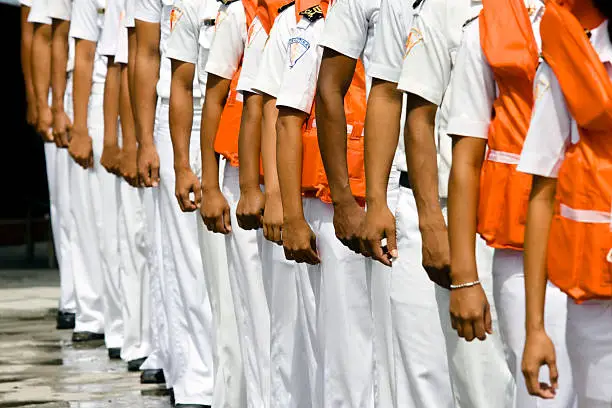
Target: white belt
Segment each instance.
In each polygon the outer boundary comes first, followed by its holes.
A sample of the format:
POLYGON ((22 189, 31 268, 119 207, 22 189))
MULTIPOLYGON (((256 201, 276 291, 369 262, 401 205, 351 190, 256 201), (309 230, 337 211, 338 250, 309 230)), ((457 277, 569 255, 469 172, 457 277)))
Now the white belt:
POLYGON ((513 165, 518 165, 520 160, 520 155, 512 153, 495 150, 490 149, 488 155, 487 160, 494 162, 513 165))

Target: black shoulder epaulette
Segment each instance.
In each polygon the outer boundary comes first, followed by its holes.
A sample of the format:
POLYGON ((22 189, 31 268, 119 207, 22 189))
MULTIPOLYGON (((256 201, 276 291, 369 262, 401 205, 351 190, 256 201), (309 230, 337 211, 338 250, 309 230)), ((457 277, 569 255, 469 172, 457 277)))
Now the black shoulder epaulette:
POLYGON ((291 1, 286 4, 282 6, 281 6, 278 10, 279 15, 281 13, 288 8, 295 4, 295 1, 291 1))
POLYGON ((216 0, 222 3, 224 5, 229 5, 239 0, 216 0))
POLYGON ((213 18, 203 19, 203 23, 205 27, 210 27, 215 26, 216 20, 213 18))
POLYGON ((417 9, 425 0, 415 0, 413 4, 413 9, 417 9))
POLYGON ((474 21, 479 18, 479 15, 477 15, 469 19, 463 24, 462 28, 464 28, 468 25, 474 21))
POLYGON ((323 10, 321 6, 320 5, 316 5, 312 7, 301 12, 299 13, 311 22, 314 22, 322 18, 324 18, 323 10))

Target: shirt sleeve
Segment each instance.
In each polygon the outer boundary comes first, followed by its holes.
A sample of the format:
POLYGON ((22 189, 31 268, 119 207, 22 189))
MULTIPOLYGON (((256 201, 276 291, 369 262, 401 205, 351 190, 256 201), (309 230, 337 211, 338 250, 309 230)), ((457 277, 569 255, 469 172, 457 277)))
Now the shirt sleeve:
POLYGON ((33 23, 43 24, 50 25, 52 22, 48 12, 47 0, 32 0, 30 11, 28 15, 28 22, 33 23))
POLYGON ((239 68, 243 56, 247 35, 246 16, 242 2, 232 2, 225 10, 221 9, 219 11, 216 32, 211 48, 206 68, 206 72, 219 76, 226 79, 231 79, 239 68))
MULTIPOLYGON (((428 21, 422 10, 415 16, 406 44, 406 51, 398 86, 399 90, 417 95, 439 106, 441 103, 451 75, 452 63, 448 41, 444 33, 428 21)), ((424 7, 428 7, 426 2, 424 7)))
POLYGON ((365 47, 368 36, 368 31, 369 23, 365 5, 369 1, 374 0, 337 0, 331 5, 327 14, 325 26, 325 33, 320 45, 334 50, 353 59, 359 59, 365 47))
POLYGON ((150 23, 161 23, 162 5, 161 0, 131 0, 135 1, 134 10, 134 17, 135 19, 150 23))
POLYGON ((560 86, 552 70, 547 64, 543 63, 539 68, 535 83, 535 103, 531 122, 521 155, 518 170, 522 172, 545 177, 556 178, 566 150, 569 143, 576 140, 571 140, 572 135, 578 135, 575 123, 572 119, 560 86))
POLYGON ((19 4, 23 6, 30 7, 31 9, 32 4, 32 0, 20 0, 20 2, 19 4))
POLYGON ((277 100, 277 106, 283 106, 293 108, 309 114, 313 104, 317 83, 318 76, 323 50, 318 44, 322 36, 324 27, 324 20, 320 19, 314 22, 302 17, 288 43, 289 50, 288 57, 285 62, 281 85, 277 100))
POLYGON ((173 8, 171 12, 177 14, 177 19, 174 23, 167 45, 167 56, 168 58, 193 64, 197 63, 198 59, 199 45, 198 41, 199 37, 199 17, 197 8, 191 2, 185 1, 178 1, 173 8))
POLYGON ((409 1, 393 0, 382 0, 380 10, 380 21, 384 23, 378 25, 374 39, 374 45, 371 64, 368 73, 369 76, 393 83, 398 83, 400 77, 405 47, 412 17, 412 12, 409 1))
POLYGON ((125 15, 122 24, 125 28, 131 28, 135 27, 135 21, 134 17, 135 13, 135 4, 136 0, 125 0, 125 15))
POLYGON ((71 20, 72 4, 72 0, 48 0, 49 17, 62 20, 71 20))
POLYGON ((464 35, 453 72, 450 88, 453 89, 450 99, 449 119, 446 131, 447 134, 473 137, 487 139, 489 126, 492 118, 493 103, 496 97, 496 84, 492 70, 482 50, 479 33, 479 25, 475 22, 469 26, 464 35))
POLYGON ((261 64, 264 48, 268 39, 268 35, 264 29, 259 19, 260 18, 255 18, 249 29, 247 43, 244 55, 242 68, 237 87, 237 91, 242 92, 254 92, 255 81, 261 64))
POLYGON ((98 52, 103 55, 108 56, 116 56, 118 49, 118 45, 122 18, 123 1, 119 0, 108 0, 103 25, 102 31, 98 46, 98 52))
POLYGON ((97 42, 101 33, 101 29, 98 23, 98 10, 94 0, 73 0, 72 20, 70 30, 70 37, 97 42))

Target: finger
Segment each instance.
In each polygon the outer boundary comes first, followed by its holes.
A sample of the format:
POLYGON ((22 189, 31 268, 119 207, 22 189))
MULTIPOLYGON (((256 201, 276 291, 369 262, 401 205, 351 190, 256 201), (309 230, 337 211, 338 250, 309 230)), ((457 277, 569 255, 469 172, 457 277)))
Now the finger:
POLYGON ((187 191, 185 191, 181 193, 181 199, 183 204, 184 210, 184 211, 188 212, 193 211, 197 208, 194 202, 191 200, 190 195, 187 191))
POLYGON ((295 260, 292 251, 285 247, 284 248, 285 258, 288 260, 295 260))
POLYGON ((223 218, 224 224, 224 228, 229 234, 232 230, 230 214, 230 210, 229 207, 225 207, 223 211, 223 218))
POLYGON ((539 374, 539 365, 537 368, 531 367, 523 371, 523 373, 528 391, 531 395, 543 397, 543 391, 538 380, 539 374))
POLYGON ((458 321, 456 318, 455 319, 451 313, 450 319, 451 323, 451 326, 453 330, 457 330, 459 326, 458 321))
POLYGON ((151 179, 150 170, 149 164, 145 164, 145 166, 140 173, 140 178, 141 176, 142 181, 146 187, 152 187, 152 183, 151 179))
POLYGON ((390 260, 383 250, 382 246, 380 245, 380 241, 376 240, 371 240, 369 244, 370 246, 370 251, 372 258, 385 265, 390 267, 392 264, 390 260))
POLYGON ((177 192, 175 195, 177 202, 181 211, 184 211, 183 203, 181 195, 177 192))
POLYGON ((556 361, 554 358, 547 362, 549 369, 550 378, 550 382, 553 392, 557 390, 558 388, 558 383, 559 375, 557 366, 556 361))
POLYGON ((272 241, 268 233, 268 228, 267 224, 264 223, 262 228, 263 230, 264 238, 269 241, 272 241))
POLYGON ((485 314, 484 319, 485 329, 488 334, 493 334, 493 327, 490 306, 487 302, 485 309, 485 314))
POLYGON ((456 329, 457 333, 460 338, 464 338, 464 329, 462 321, 459 319, 457 319, 456 324, 456 329))
POLYGON ((469 342, 473 341, 475 337, 474 333, 474 329, 473 322, 471 321, 464 321, 462 325, 463 327, 463 336, 465 340, 469 342))
POLYGON ((197 208, 199 208, 201 204, 202 200, 202 193, 201 186, 198 184, 194 184, 192 188, 193 188, 194 198, 194 203, 197 208))
POLYGON ((387 229, 384 233, 387 239, 387 246, 389 255, 394 259, 398 257, 399 253, 397 247, 397 242, 396 231, 395 227, 387 229))
POLYGON ((482 319, 478 319, 473 322, 473 333, 475 337, 481 341, 484 341, 486 338, 485 319, 484 315, 482 319))
POLYGON ((278 244, 282 244, 282 240, 281 227, 280 225, 274 225, 273 228, 273 242, 274 242, 278 244))
POLYGON ((321 261, 317 252, 317 247, 316 236, 312 235, 311 237, 310 244, 311 248, 309 253, 310 257, 314 260, 313 264, 317 264, 321 263, 321 261))
POLYGON ((156 187, 158 186, 160 181, 159 168, 160 167, 158 163, 155 163, 151 165, 150 169, 151 177, 151 181, 152 185, 150 186, 156 187))

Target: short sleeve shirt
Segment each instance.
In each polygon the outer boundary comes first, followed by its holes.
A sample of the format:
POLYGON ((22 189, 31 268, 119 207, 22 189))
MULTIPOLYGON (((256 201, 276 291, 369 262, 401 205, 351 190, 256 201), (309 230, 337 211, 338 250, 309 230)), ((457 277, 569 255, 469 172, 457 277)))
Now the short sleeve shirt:
POLYGON ((43 24, 50 25, 52 22, 48 12, 48 7, 47 0, 32 0, 30 11, 28 15, 28 22, 33 23, 43 24))
POLYGON ((231 79, 239 68, 244 52, 247 36, 246 15, 244 7, 241 1, 235 1, 228 5, 222 5, 219 9, 216 21, 216 33, 211 48, 205 71, 226 79, 231 79))
POLYGON ((32 1, 30 0, 20 0, 20 5, 28 7, 31 7, 32 3, 32 1))
POLYGON ((113 56, 117 53, 122 17, 125 11, 125 0, 107 0, 107 7, 104 16, 104 22, 100 41, 98 46, 100 54, 107 56, 113 56))
POLYGON ((264 48, 267 42, 269 37, 261 23, 260 19, 256 17, 249 28, 247 36, 247 43, 245 48, 242 68, 237 87, 237 92, 254 92, 254 84, 259 71, 263 55, 264 48))
MULTIPOLYGON (((104 21, 104 8, 100 6, 99 2, 95 0, 74 0, 72 14, 70 32, 70 36, 76 39, 88 40, 97 43, 100 38, 104 21)), ((94 83, 104 83, 106 78, 107 62, 105 57, 100 54, 97 48, 94 65, 94 70, 92 79, 94 83)))
POLYGON ((72 8, 72 0, 47 0, 49 16, 54 19, 66 20, 70 20, 71 16, 72 8))
POLYGON ((125 0, 125 18, 121 21, 123 21, 123 26, 127 28, 131 28, 135 27, 135 17, 134 19, 135 14, 136 0, 125 0))

